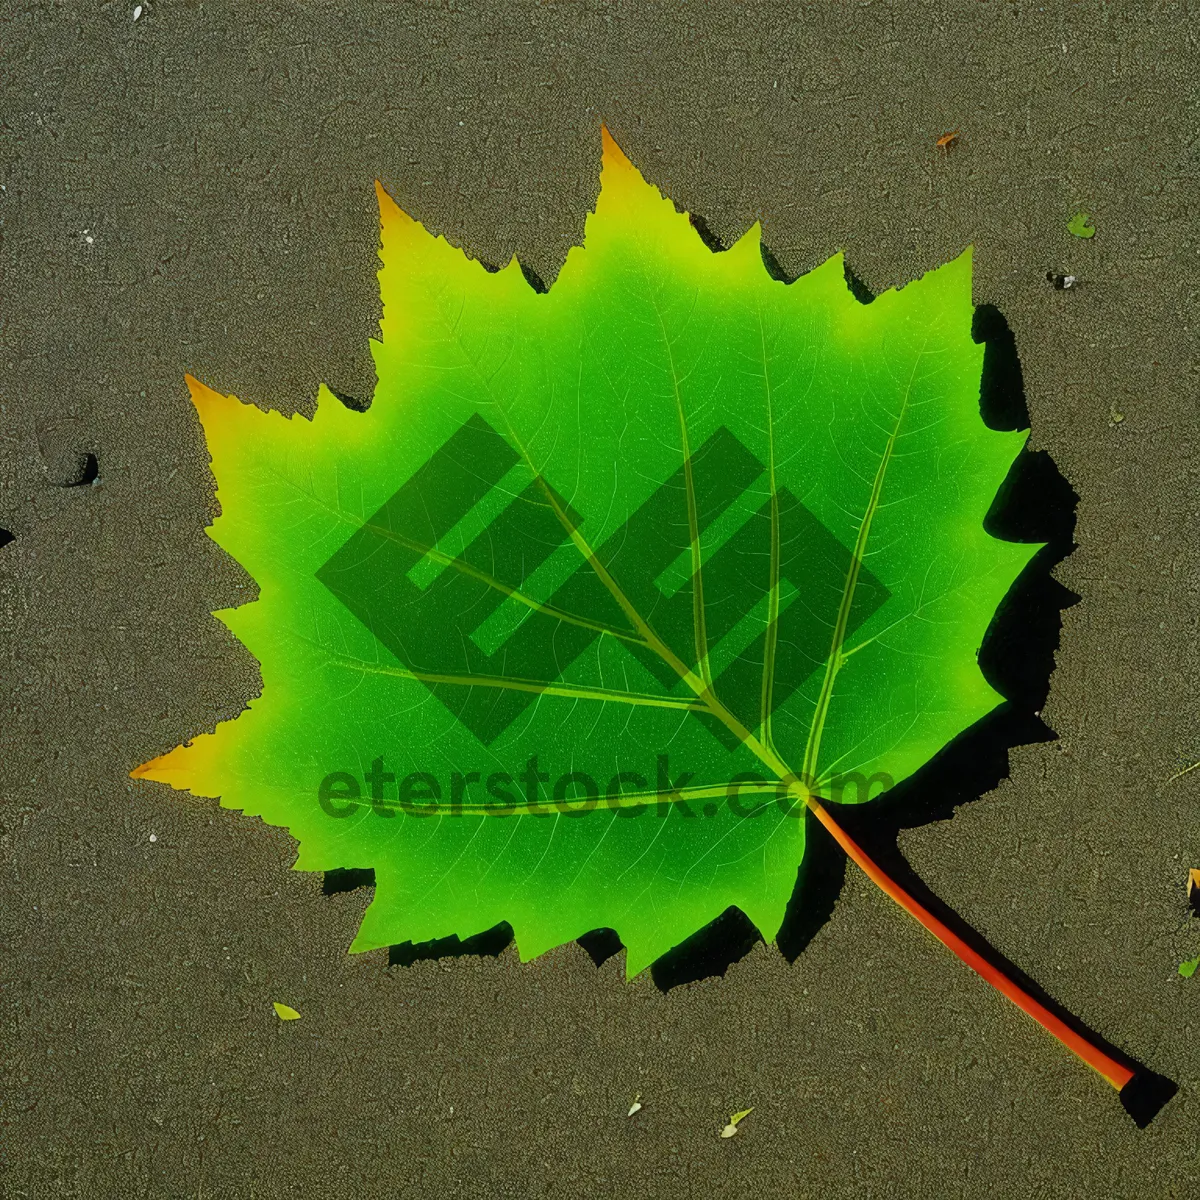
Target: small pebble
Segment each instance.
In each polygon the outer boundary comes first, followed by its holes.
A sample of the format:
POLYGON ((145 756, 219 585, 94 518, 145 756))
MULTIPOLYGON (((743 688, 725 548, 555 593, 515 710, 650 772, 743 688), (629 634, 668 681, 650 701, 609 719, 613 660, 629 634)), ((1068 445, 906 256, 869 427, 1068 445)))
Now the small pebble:
POLYGON ((152 832, 149 836, 149 842, 153 843, 157 842, 157 835, 152 832))
POLYGON ((133 9, 133 20, 134 22, 138 21, 143 11, 143 6, 139 4, 133 9))

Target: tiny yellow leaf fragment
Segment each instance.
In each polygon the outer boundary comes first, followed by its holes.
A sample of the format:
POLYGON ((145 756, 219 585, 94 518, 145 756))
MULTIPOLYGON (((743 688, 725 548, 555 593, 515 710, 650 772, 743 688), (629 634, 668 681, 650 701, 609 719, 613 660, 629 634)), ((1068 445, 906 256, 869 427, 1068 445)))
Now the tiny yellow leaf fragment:
POLYGON ((300 1019, 301 1015, 297 1010, 285 1004, 275 1001, 273 1007, 277 1016, 283 1021, 291 1021, 300 1019))
POLYGON ((732 1114, 728 1123, 722 1130, 720 1134, 720 1138, 729 1138, 735 1136, 737 1132, 737 1127, 740 1122, 753 1111, 752 1107, 732 1114))
POLYGON ((643 1106, 640 1102, 640 1093, 635 1095, 634 1100, 627 1113, 627 1117, 631 1117, 641 1110, 643 1106))
POLYGON ((1188 873, 1187 888, 1187 893, 1189 904, 1196 905, 1200 902, 1200 868, 1191 868, 1188 873))

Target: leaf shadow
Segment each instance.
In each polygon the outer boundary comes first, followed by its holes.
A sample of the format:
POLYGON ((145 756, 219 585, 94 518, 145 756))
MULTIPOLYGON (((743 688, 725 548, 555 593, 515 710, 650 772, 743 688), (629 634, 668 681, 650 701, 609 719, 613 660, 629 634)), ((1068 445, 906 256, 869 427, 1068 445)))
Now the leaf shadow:
MULTIPOLYGON (((513 942, 514 934, 511 925, 502 922, 490 929, 463 939, 453 935, 424 942, 406 942, 388 947, 388 966, 409 966, 420 961, 467 957, 497 957, 513 942)), ((329 896, 349 893, 361 888, 375 888, 375 871, 370 868, 339 868, 325 871, 323 876, 322 895, 329 896)))
POLYGON ((323 877, 322 894, 326 896, 348 893, 363 887, 375 888, 375 871, 371 868, 338 868, 325 871, 323 877))
POLYGON ((359 398, 329 387, 329 392, 347 408, 354 412, 365 413, 371 406, 372 398, 359 398))
POLYGON ((498 957, 514 940, 514 931, 507 922, 501 922, 492 928, 463 939, 454 935, 421 943, 408 942, 390 946, 388 950, 388 966, 409 966, 416 962, 447 958, 478 957, 498 957))

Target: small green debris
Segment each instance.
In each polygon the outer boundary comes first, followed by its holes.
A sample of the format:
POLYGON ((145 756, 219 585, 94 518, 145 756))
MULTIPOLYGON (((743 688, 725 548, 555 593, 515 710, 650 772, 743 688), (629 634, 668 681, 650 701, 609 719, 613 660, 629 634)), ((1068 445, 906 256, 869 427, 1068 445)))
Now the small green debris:
POLYGON ((1200 767, 1200 761, 1196 761, 1171 775, 1164 783, 1171 783, 1189 774, 1193 771, 1200 767))
POLYGON ((1079 211, 1074 214, 1068 222, 1067 227, 1069 232, 1078 238, 1089 239, 1093 237, 1096 231, 1094 226, 1090 224, 1091 218, 1087 212, 1079 211))
POLYGON ((1125 418, 1125 414, 1121 411, 1114 404, 1110 406, 1110 423, 1113 427, 1123 422, 1125 418))
POLYGON ((720 1134, 720 1138, 729 1138, 735 1136, 738 1124, 753 1111, 753 1107, 732 1114, 728 1123, 722 1130, 720 1134))
POLYGON ((1198 957, 1180 964, 1178 971, 1179 975, 1184 978, 1191 978, 1195 973, 1200 964, 1200 957, 1198 957))
POLYGON ((291 1021, 300 1019, 301 1015, 297 1010, 285 1004, 275 1001, 273 1007, 278 1018, 283 1021, 291 1021))

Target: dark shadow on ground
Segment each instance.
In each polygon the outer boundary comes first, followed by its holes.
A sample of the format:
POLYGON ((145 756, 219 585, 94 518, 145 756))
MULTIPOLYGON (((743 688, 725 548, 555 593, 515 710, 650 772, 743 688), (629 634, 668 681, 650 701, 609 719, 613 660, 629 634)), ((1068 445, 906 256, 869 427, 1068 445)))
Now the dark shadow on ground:
POLYGON ((345 407, 353 411, 363 413, 368 410, 372 402, 371 398, 361 399, 341 392, 330 387, 329 390, 334 397, 340 401, 345 407))
MULTIPOLYGON (((484 957, 496 957, 513 942, 513 929, 506 923, 501 923, 491 929, 464 939, 452 936, 420 943, 407 942, 388 947, 388 966, 408 966, 416 962, 435 959, 473 956, 484 957)), ((347 893, 362 888, 375 888, 375 871, 368 868, 342 868, 325 871, 323 880, 322 894, 329 896, 347 893)))
POLYGON ((443 958, 480 957, 497 957, 512 943, 514 935, 512 927, 505 921, 490 929, 465 939, 451 936, 420 943, 407 942, 389 947, 388 966, 409 966, 416 962, 443 958))
POLYGON ((598 968, 622 950, 623 946, 616 931, 610 928, 602 928, 587 933, 578 939, 579 945, 585 949, 598 968))
POLYGON ((362 887, 375 887, 375 874, 372 868, 339 868, 324 872, 322 892, 327 896, 350 892, 362 887))
POLYGON ((653 981, 664 993, 674 987, 709 977, 723 976, 731 965, 742 958, 763 938, 758 930, 739 908, 731 906, 713 921, 657 960, 650 968, 653 981))

